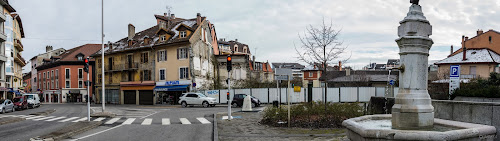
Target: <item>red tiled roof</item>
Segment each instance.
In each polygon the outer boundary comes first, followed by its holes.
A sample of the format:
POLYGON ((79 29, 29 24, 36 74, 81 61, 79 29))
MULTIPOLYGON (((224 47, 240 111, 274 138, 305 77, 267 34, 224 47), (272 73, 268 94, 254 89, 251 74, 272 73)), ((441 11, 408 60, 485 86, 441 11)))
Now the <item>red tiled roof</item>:
POLYGON ((84 45, 70 49, 71 50, 68 50, 61 55, 61 57, 60 61, 78 61, 78 58, 75 56, 77 55, 80 53, 82 53, 84 55, 84 59, 85 58, 95 53, 100 50, 101 50, 101 44, 86 44, 84 45))

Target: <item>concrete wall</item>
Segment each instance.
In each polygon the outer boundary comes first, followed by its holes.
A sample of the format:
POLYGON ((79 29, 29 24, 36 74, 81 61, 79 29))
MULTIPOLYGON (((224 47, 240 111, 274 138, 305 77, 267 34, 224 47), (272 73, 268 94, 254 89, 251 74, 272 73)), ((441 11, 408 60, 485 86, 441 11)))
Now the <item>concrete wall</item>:
POLYGON ((464 97, 458 96, 453 100, 456 101, 465 101, 480 102, 496 102, 500 103, 500 98, 491 98, 475 97, 464 97))
MULTIPOLYGON (((459 121, 466 122, 481 124, 490 125, 495 126, 497 130, 497 134, 500 133, 500 103, 492 102, 482 102, 460 101, 438 100, 432 100, 432 104, 434 107, 435 114, 435 118, 459 121)), ((495 140, 500 140, 500 137, 495 140)))

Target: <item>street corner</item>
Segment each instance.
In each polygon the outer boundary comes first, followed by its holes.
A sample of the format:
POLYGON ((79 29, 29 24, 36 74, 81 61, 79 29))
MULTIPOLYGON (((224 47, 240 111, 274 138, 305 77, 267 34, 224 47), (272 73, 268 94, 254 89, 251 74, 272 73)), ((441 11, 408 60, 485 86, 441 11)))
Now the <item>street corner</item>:
POLYGON ((13 117, 7 116, 5 117, 0 117, 0 125, 8 124, 22 121, 26 120, 25 118, 17 117, 13 117))
POLYGON ((36 137, 30 138, 30 141, 45 141, 56 140, 60 140, 79 134, 95 128, 101 125, 102 123, 102 121, 81 121, 65 126, 56 131, 52 132, 48 134, 36 137))

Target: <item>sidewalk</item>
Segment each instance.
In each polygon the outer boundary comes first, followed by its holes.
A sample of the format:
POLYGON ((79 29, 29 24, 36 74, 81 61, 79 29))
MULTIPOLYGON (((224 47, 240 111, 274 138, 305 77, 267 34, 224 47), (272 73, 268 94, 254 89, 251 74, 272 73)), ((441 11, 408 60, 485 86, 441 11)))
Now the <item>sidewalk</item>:
POLYGON ((242 141, 269 140, 274 140, 278 141, 285 140, 317 140, 315 141, 324 140, 341 141, 348 140, 346 137, 346 129, 316 129, 290 128, 272 127, 265 125, 259 123, 262 117, 262 112, 233 112, 231 116, 236 117, 230 121, 226 120, 222 120, 222 116, 227 116, 227 114, 217 114, 217 125, 218 139, 221 141, 237 140, 242 141))

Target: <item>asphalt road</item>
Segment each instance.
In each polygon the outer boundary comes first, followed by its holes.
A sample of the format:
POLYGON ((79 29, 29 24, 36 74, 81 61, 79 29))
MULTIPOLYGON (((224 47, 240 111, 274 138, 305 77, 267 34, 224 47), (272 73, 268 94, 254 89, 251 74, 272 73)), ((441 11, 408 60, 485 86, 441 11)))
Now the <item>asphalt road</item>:
MULTIPOLYGON (((123 141, 142 140, 154 141, 173 140, 187 140, 192 141, 201 140, 205 141, 213 139, 213 114, 220 112, 227 112, 227 107, 223 106, 204 108, 199 106, 183 108, 179 106, 154 106, 150 107, 146 106, 134 106, 127 105, 123 106, 117 106, 107 107, 106 110, 116 113, 123 113, 123 111, 130 111, 118 116, 120 119, 117 124, 107 125, 102 125, 97 128, 75 136, 67 140, 96 141, 104 140, 108 141, 117 140, 123 141), (131 124, 126 125, 122 124, 131 118, 136 118, 131 124), (151 119, 151 125, 143 125, 143 122, 147 119, 151 119), (162 124, 167 117, 170 121, 168 125, 162 124), (197 118, 206 119, 205 123, 202 122, 197 118), (138 115, 139 111, 143 116, 138 115), (186 124, 186 120, 191 124, 186 124)), ((240 110, 240 108, 232 108, 235 110, 240 110)))
MULTIPOLYGON (((26 120, 24 121, 1 125, 0 126, 0 140, 11 141, 18 141, 16 140, 25 141, 31 138, 47 134, 51 132, 59 129, 69 124, 72 124, 72 122, 52 122, 42 121, 26 120)), ((70 116, 79 117, 83 117, 87 115, 86 106, 82 104, 44 104, 38 108, 32 109, 27 109, 22 111, 18 111, 7 113, 2 115, 28 115, 32 113, 44 111, 52 109, 56 109, 56 111, 48 116, 64 116, 68 117, 70 116)))

